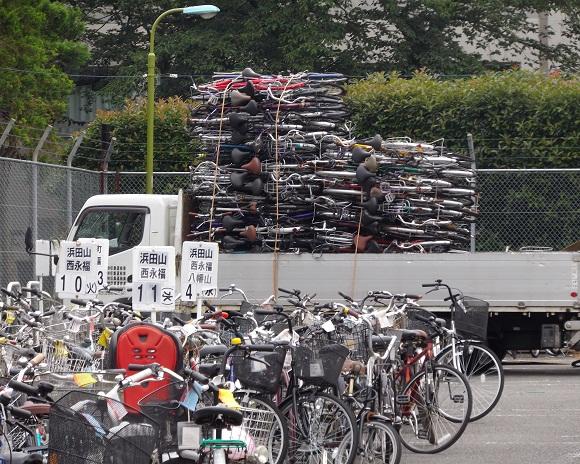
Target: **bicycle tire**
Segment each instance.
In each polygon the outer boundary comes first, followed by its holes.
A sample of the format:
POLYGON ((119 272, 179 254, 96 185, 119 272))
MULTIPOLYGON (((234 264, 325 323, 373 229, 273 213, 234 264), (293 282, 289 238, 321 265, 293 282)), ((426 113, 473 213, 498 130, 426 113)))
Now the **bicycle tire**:
MULTIPOLYGON (((463 342, 456 345, 460 360, 458 368, 467 378, 469 382, 473 399, 473 404, 470 421, 476 421, 484 417, 492 411, 499 401, 503 392, 505 376, 501 362, 495 353, 484 345, 466 342, 463 342), (470 359, 464 360, 466 352, 470 359), (467 351, 463 348, 467 345, 467 351)), ((450 344, 440 352, 435 359, 435 363, 449 365, 455 367, 452 361, 452 348, 450 344)))
POLYGON ((387 422, 375 420, 364 422, 363 427, 362 435, 359 439, 359 444, 357 456, 357 463, 362 464, 399 464, 401 460, 402 446, 400 437, 393 425, 387 422), (381 433, 382 437, 378 434, 381 433))
POLYGON ((426 384, 425 379, 428 373, 428 369, 423 369, 410 380, 401 393, 409 397, 410 402, 400 408, 402 422, 399 432, 403 445, 412 452, 423 454, 433 454, 443 451, 451 446, 461 437, 469 422, 472 405, 471 391, 466 377, 457 370, 449 366, 435 364, 431 366, 433 386, 426 395, 425 385, 430 386, 431 381, 426 384), (454 404, 460 404, 460 410, 452 414, 450 407, 454 404), (430 406, 425 399, 431 396, 437 400, 430 406), (444 425, 439 419, 447 421, 454 429, 444 425), (450 401, 442 402, 446 395, 450 401), (443 436, 439 436, 441 431, 445 432, 443 436), (438 388, 443 385, 443 389, 438 388))
POLYGON ((281 403, 280 410, 287 420, 289 436, 288 456, 292 456, 292 464, 305 464, 314 461, 324 462, 330 459, 335 463, 346 464, 352 464, 355 458, 358 444, 358 434, 356 420, 350 407, 340 399, 333 395, 322 392, 305 392, 299 394, 295 405, 292 396, 281 403), (298 410, 299 424, 295 417, 295 406, 298 410), (324 423, 321 419, 331 419, 330 423, 324 423), (326 432, 331 432, 331 435, 321 435, 326 432), (321 446, 319 442, 323 442, 326 446, 321 446), (328 450, 329 444, 332 449, 328 450), (317 457, 313 457, 316 453, 317 457))
POLYGON ((263 441, 261 438, 267 439, 262 443, 255 443, 255 446, 263 445, 268 449, 269 457, 268 463, 275 464, 279 464, 283 463, 287 455, 289 440, 289 435, 286 417, 281 412, 279 408, 268 398, 258 394, 239 391, 234 394, 236 400, 244 410, 243 411, 246 423, 254 440, 263 441), (252 414, 248 417, 247 410, 257 410, 264 411, 271 419, 275 419, 277 424, 268 428, 267 434, 260 437, 255 433, 256 427, 260 427, 261 423, 267 427, 269 425, 263 423, 264 417, 258 413, 252 414), (277 447, 275 443, 280 443, 277 447))

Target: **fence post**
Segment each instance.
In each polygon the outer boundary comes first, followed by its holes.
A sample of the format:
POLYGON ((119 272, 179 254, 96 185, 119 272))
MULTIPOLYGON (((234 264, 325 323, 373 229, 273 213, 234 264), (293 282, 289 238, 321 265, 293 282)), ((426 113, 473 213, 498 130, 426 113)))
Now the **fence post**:
POLYGON ((2 136, 0 136, 0 148, 1 148, 7 138, 13 127, 16 121, 15 119, 11 118, 7 125, 2 134, 2 136))
POLYGON ((117 138, 112 137, 104 157, 102 161, 101 168, 101 194, 108 194, 108 166, 113 149, 114 144, 117 138))
POLYGON ((78 136, 68 156, 67 161, 67 221, 68 229, 70 230, 72 223, 73 219, 72 215, 73 213, 72 194, 72 166, 73 160, 80 146, 85 135, 85 131, 82 131, 78 136))
MULTIPOLYGON (((474 144, 473 137, 471 133, 467 133, 467 142, 469 153, 471 160, 471 169, 476 171, 476 162, 474 144)), ((473 221, 470 225, 470 252, 474 253, 476 250, 476 226, 473 221)), ((473 201, 475 202, 477 198, 473 197, 473 201)))
MULTIPOLYGON (((32 155, 32 159, 33 163, 32 168, 32 225, 33 243, 35 243, 38 238, 38 163, 38 157, 41 150, 52 129, 52 125, 48 125, 44 131, 32 155)), ((36 263, 34 259, 33 264, 33 276, 36 277, 36 263)))

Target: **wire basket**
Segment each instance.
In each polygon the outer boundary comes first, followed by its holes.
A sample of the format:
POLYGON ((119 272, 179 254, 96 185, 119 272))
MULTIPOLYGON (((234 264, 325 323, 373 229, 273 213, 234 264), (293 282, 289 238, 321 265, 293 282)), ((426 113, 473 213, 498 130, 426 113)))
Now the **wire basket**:
POLYGON ((158 441, 159 428, 155 421, 144 415, 140 415, 137 421, 128 422, 124 420, 126 409, 124 403, 92 393, 75 391, 68 393, 52 406, 49 418, 50 441, 48 462, 62 464, 149 464, 158 441))
POLYGON ((366 363, 370 355, 368 343, 369 343, 370 329, 366 323, 360 323, 350 320, 345 320, 341 323, 335 325, 335 329, 332 338, 337 342, 348 348, 350 352, 348 357, 352 360, 366 363))
POLYGON ((271 352, 252 352, 249 356, 245 353, 241 351, 234 353, 231 358, 234 375, 244 388, 251 389, 266 393, 275 393, 279 389, 286 352, 284 348, 280 347, 271 352))
POLYGON ((489 308, 489 303, 483 300, 467 296, 464 296, 459 304, 455 308, 453 315, 456 330, 462 337, 484 341, 487 341, 487 332, 489 308))
MULTIPOLYGON (((236 316, 228 317, 228 320, 236 324, 237 331, 241 336, 246 336, 255 329, 257 326, 254 320, 249 318, 236 316)), ((227 325, 223 323, 219 323, 220 331, 220 339, 225 345, 230 346, 232 338, 236 338, 239 336, 233 328, 231 328, 227 325)))
POLYGON ((299 346, 295 349, 294 356, 294 360, 296 371, 296 377, 303 380, 307 384, 322 386, 336 386, 344 363, 349 353, 349 349, 342 345, 330 342, 325 338, 319 338, 313 337, 301 341, 299 346))
POLYGON ((97 368, 102 368, 102 359, 96 358, 93 353, 85 349, 62 339, 48 338, 43 339, 43 352, 48 369, 52 372, 78 372, 94 370, 97 368))
POLYGON ((113 374, 105 372, 92 371, 76 372, 47 372, 35 375, 33 381, 33 385, 43 382, 47 382, 54 385, 54 389, 49 395, 52 400, 57 401, 70 392, 79 391, 93 393, 97 393, 101 392, 106 393, 119 383, 116 379, 117 374, 113 374))
POLYGON ((418 307, 416 308, 411 308, 406 311, 407 317, 407 323, 405 328, 411 330, 422 330, 427 333, 430 338, 434 338, 438 336, 438 332, 429 324, 422 321, 416 319, 415 316, 419 315, 427 318, 435 315, 429 311, 418 307))

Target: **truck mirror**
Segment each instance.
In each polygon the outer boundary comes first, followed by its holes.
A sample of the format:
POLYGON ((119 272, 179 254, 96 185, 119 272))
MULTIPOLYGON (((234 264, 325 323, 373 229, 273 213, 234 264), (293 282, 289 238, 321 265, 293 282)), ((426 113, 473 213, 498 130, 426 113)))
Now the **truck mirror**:
POLYGON ((26 252, 30 254, 33 251, 34 247, 33 239, 32 235, 32 231, 31 227, 26 228, 25 237, 25 246, 26 252))

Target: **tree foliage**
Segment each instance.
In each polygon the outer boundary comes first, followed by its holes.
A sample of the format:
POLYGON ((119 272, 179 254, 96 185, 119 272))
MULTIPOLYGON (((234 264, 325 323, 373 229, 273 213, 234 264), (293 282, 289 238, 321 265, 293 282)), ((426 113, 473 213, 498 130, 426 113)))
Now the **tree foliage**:
MULTIPOLYGON (((251 66, 259 71, 276 72, 287 70, 331 70, 359 76, 371 71, 397 71, 406 73, 425 68, 435 73, 460 74, 479 72, 485 67, 477 51, 469 52, 459 45, 460 41, 468 42, 475 50, 501 49, 519 55, 526 54, 533 58, 539 54, 562 64, 569 69, 577 68, 580 54, 578 48, 580 8, 576 0, 405 0, 243 0, 237 1, 215 0, 222 12, 209 21, 183 15, 168 16, 161 23, 156 35, 157 65, 161 74, 206 75, 219 70, 231 70, 251 66), (539 41, 537 21, 530 19, 529 12, 558 10, 565 13, 566 27, 563 33, 570 38, 568 45, 543 46, 539 41)), ((93 63, 100 66, 108 66, 125 76, 142 76, 145 69, 150 27, 160 13, 170 8, 184 6, 180 0, 149 0, 136 7, 134 0, 66 0, 84 11, 86 21, 91 25, 85 37, 95 50, 93 63)), ((191 81, 163 79, 158 91, 160 95, 187 94, 191 81)), ((131 79, 116 79, 112 87, 118 95, 144 90, 142 77, 131 79)))
POLYGON ((66 98, 73 87, 73 81, 67 76, 90 58, 87 46, 78 41, 84 28, 80 11, 57 1, 47 0, 3 0, 0 4, 0 62, 3 69, 0 75, 0 110, 2 118, 16 118, 22 125, 37 126, 44 126, 61 116, 66 107, 66 98))

